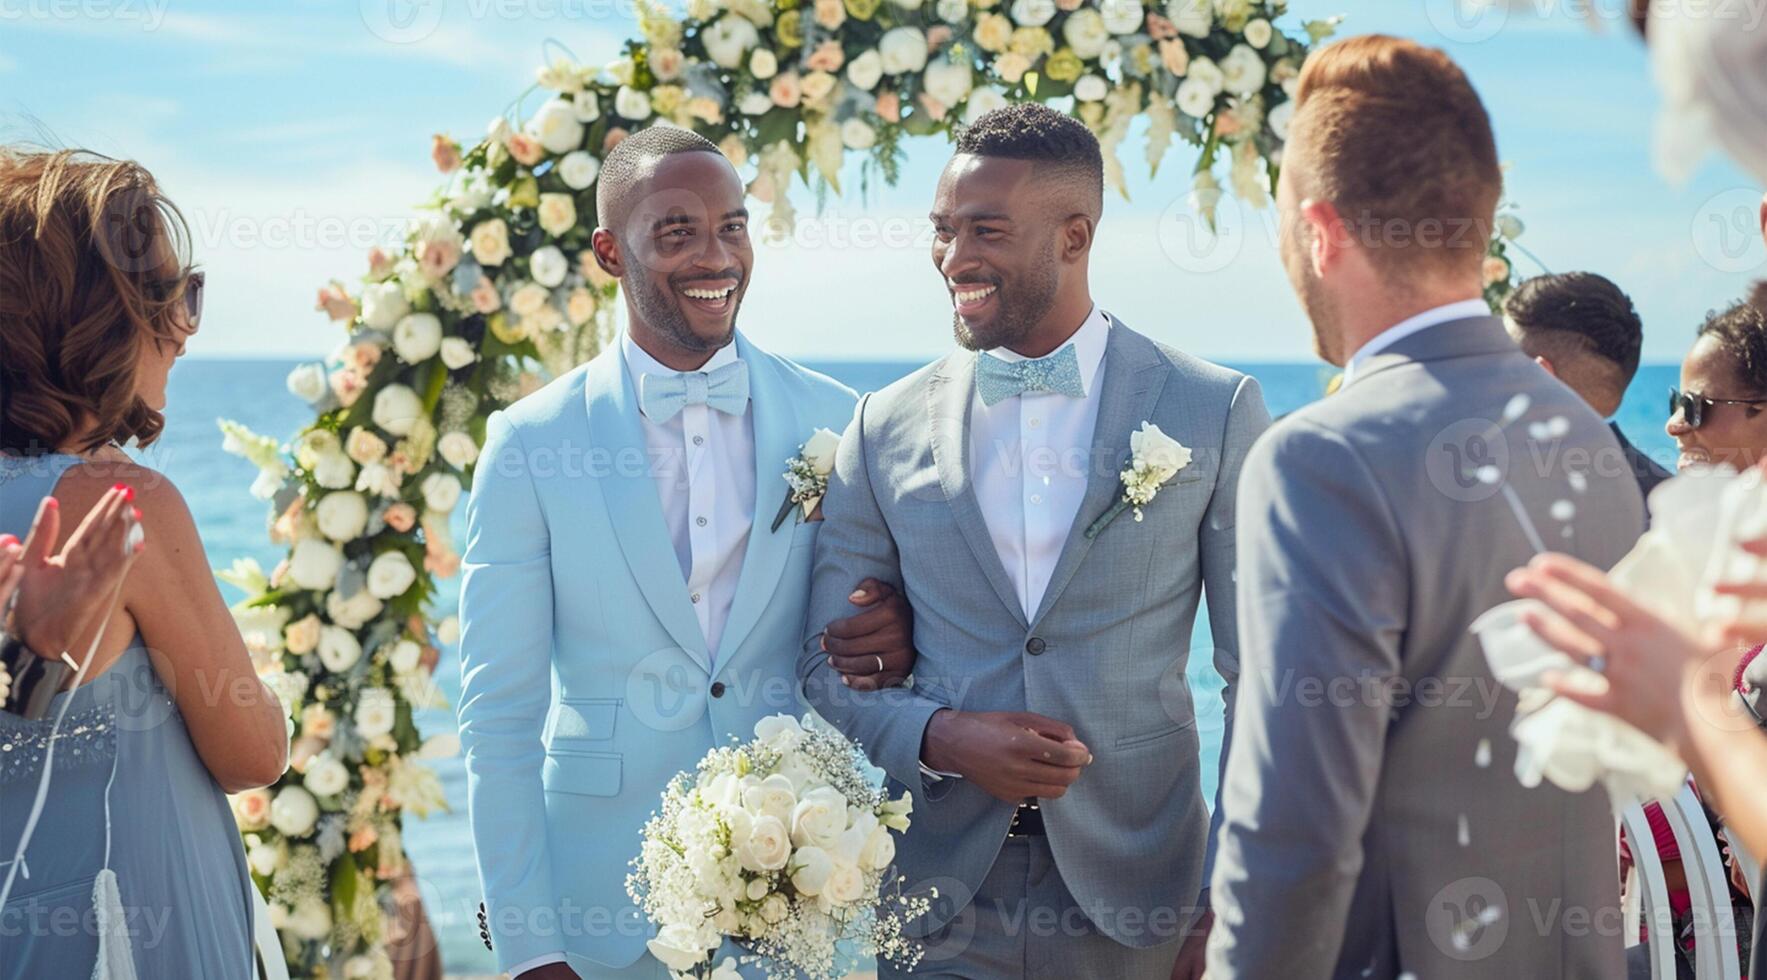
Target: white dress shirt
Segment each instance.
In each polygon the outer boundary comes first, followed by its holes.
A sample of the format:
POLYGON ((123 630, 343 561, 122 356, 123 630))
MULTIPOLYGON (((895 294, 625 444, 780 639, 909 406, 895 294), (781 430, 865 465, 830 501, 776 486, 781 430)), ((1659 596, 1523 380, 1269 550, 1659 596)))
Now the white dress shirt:
MULTIPOLYGON (((1027 393, 986 406, 978 393, 973 394, 969 454, 973 483, 990 537, 1028 618, 1036 613, 1085 495, 1093 462, 1090 458, 1099 411, 1101 376, 1110 327, 1109 319, 1095 306, 1078 330, 1058 350, 1070 342, 1075 348, 1085 395, 1080 398, 1045 392, 1027 393)), ((1003 347, 986 353, 1009 362, 1028 360, 1003 347)))
MULTIPOLYGON (((688 405, 664 423, 639 414, 646 442, 649 466, 656 485, 667 530, 706 643, 708 657, 715 657, 737 588, 755 508, 755 456, 752 407, 738 417, 701 405, 688 405)), ((636 392, 641 390, 643 375, 671 376, 679 373, 663 365, 633 342, 629 334, 621 334, 621 349, 636 392)), ((699 371, 707 374, 738 360, 734 342, 719 350, 699 371)), ((508 972, 511 977, 566 958, 562 950, 519 963, 508 972)))
POLYGON ((1460 301, 1431 309, 1407 319, 1378 334, 1352 355, 1345 367, 1342 384, 1349 385, 1358 370, 1367 360, 1405 338, 1437 325, 1462 319, 1491 316, 1491 308, 1482 298, 1460 301))

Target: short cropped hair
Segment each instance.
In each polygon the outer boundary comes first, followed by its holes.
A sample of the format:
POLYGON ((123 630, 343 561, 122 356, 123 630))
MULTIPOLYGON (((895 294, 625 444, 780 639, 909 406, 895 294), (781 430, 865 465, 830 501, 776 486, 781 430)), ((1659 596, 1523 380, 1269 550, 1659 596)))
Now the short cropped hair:
POLYGON ((674 126, 656 125, 630 135, 621 140, 604 159, 597 178, 596 207, 598 224, 619 234, 628 208, 632 189, 647 177, 653 163, 663 157, 684 152, 706 152, 722 156, 716 145, 693 131, 674 126))
MULTIPOLYGON (((1631 298, 1612 281, 1587 271, 1539 276, 1522 282, 1504 303, 1504 313, 1525 337, 1523 347, 1529 349, 1531 340, 1559 351, 1577 349, 1592 354, 1616 366, 1622 376, 1622 387, 1634 378, 1641 359, 1643 325, 1631 298)), ((1529 350, 1530 353, 1554 359, 1551 352, 1529 350)))
POLYGON ((1491 124, 1481 100, 1462 70, 1443 51, 1389 36, 1371 35, 1344 40, 1312 53, 1300 74, 1286 162, 1299 167, 1305 196, 1330 202, 1362 243, 1379 269, 1391 273, 1476 269, 1486 254, 1503 182, 1491 124))
POLYGON ((1041 103, 1017 103, 985 113, 972 124, 962 129, 956 141, 956 152, 960 154, 1029 161, 1049 169, 1052 175, 1083 182, 1089 204, 1097 208, 1094 215, 1102 211, 1103 185, 1103 165, 1100 144, 1091 131, 1077 119, 1041 103))

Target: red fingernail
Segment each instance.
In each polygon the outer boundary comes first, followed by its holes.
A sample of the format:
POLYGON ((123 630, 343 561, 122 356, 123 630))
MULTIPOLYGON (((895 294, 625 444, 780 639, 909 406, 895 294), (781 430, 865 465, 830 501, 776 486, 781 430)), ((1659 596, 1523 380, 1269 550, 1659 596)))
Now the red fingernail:
POLYGON ((132 487, 124 487, 124 501, 131 501, 134 499, 135 493, 132 487))
POLYGON ((51 509, 59 509, 59 501, 55 498, 51 497, 46 500, 46 506, 51 509))
POLYGON ((0 534, 0 547, 15 545, 19 543, 19 538, 9 533, 4 534, 0 534))
POLYGON ((122 483, 113 484, 112 491, 122 491, 127 489, 126 485, 122 483))

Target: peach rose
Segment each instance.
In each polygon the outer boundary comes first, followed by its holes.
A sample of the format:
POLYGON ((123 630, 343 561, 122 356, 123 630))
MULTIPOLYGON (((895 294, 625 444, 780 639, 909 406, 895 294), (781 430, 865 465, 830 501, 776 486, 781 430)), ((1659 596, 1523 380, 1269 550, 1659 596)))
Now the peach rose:
POLYGON ((923 111, 934 121, 942 121, 948 112, 948 107, 923 91, 917 98, 917 102, 923 111))
POLYGON ((440 173, 447 174, 452 173, 462 165, 462 159, 459 145, 453 140, 442 134, 436 134, 433 139, 432 152, 432 159, 440 173))
POLYGON ((605 135, 600 155, 603 159, 622 141, 630 134, 624 127, 611 127, 605 135))
POLYGON ((847 16, 843 0, 815 0, 813 18, 818 25, 830 31, 837 30, 845 20, 847 16))
POLYGON ((416 525, 417 517, 415 509, 411 504, 401 502, 395 504, 388 508, 384 516, 385 523, 397 533, 407 533, 416 525))
POLYGON ((894 92, 884 92, 877 97, 875 110, 878 116, 888 122, 896 123, 900 121, 900 97, 894 92))
POLYGON ((944 25, 938 25, 927 29, 926 38, 929 55, 934 53, 952 39, 953 32, 951 27, 944 25))
POLYGON ((651 49, 647 61, 654 77, 659 81, 671 81, 679 77, 685 65, 685 57, 678 48, 663 47, 651 49))
POLYGON ((369 270, 369 277, 376 280, 383 279, 392 272, 394 264, 394 258, 377 246, 371 249, 368 256, 369 270))
POLYGON ((1178 34, 1175 24, 1163 15, 1150 11, 1146 15, 1145 26, 1149 37, 1156 41, 1176 38, 1178 34))
POLYGON ((255 789, 233 796, 230 800, 237 825, 244 831, 251 832, 265 830, 269 825, 271 796, 267 789, 255 789))
POLYGON ((1186 74, 1189 68, 1190 58, 1182 40, 1176 39, 1167 39, 1159 42, 1159 50, 1162 63, 1170 73, 1176 76, 1182 76, 1186 74))
POLYGON ((473 289, 470 296, 474 309, 481 314, 488 314, 496 312, 502 305, 501 297, 495 286, 488 277, 481 276, 478 282, 473 289))
POLYGON ((424 240, 419 243, 416 250, 420 266, 431 279, 439 279, 453 269, 459 262, 461 255, 461 246, 453 241, 424 240))
POLYGON ((774 78, 769 90, 769 95, 775 105, 786 108, 795 108, 802 100, 802 89, 798 75, 794 72, 782 72, 774 78))
POLYGON ((510 136, 507 142, 507 147, 513 158, 522 165, 531 167, 541 161, 545 155, 545 149, 537 140, 522 133, 515 133, 510 136))
POLYGON ((839 71, 846 60, 840 42, 831 39, 822 42, 809 56, 806 62, 807 66, 813 70, 828 72, 839 71))
POLYGON ((365 386, 364 380, 352 370, 346 369, 332 374, 329 379, 333 392, 339 400, 341 406, 348 408, 353 405, 360 396, 365 386))
POLYGON ((347 322, 355 318, 357 311, 356 305, 339 282, 333 282, 319 291, 316 309, 325 313, 333 322, 347 322))
POLYGON ((371 824, 365 824, 350 834, 347 845, 350 852, 359 853, 374 845, 379 839, 378 833, 371 824))

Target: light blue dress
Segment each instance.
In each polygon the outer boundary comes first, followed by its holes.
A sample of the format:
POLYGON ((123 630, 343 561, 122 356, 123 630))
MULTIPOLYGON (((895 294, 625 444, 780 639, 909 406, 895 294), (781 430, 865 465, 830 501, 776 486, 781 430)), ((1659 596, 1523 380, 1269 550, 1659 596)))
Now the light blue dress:
MULTIPOLYGON (((0 711, 0 861, 11 861, 32 808, 55 714, 71 699, 54 751, 50 792, 25 854, 23 868, 0 914, 0 980, 69 980, 130 975, 126 963, 141 980, 240 980, 256 976, 251 938, 251 885, 240 839, 226 796, 200 760, 176 704, 160 681, 139 637, 114 665, 87 684, 58 696, 48 718, 34 722, 0 711), (117 904, 95 899, 95 886, 106 868, 114 874, 121 915, 118 929, 117 904), (101 932, 109 967, 98 971, 101 932)), ((25 458, 0 455, 0 531, 25 537, 40 501, 79 458, 59 455, 25 458)), ((11 868, 0 864, 0 881, 11 868)))

